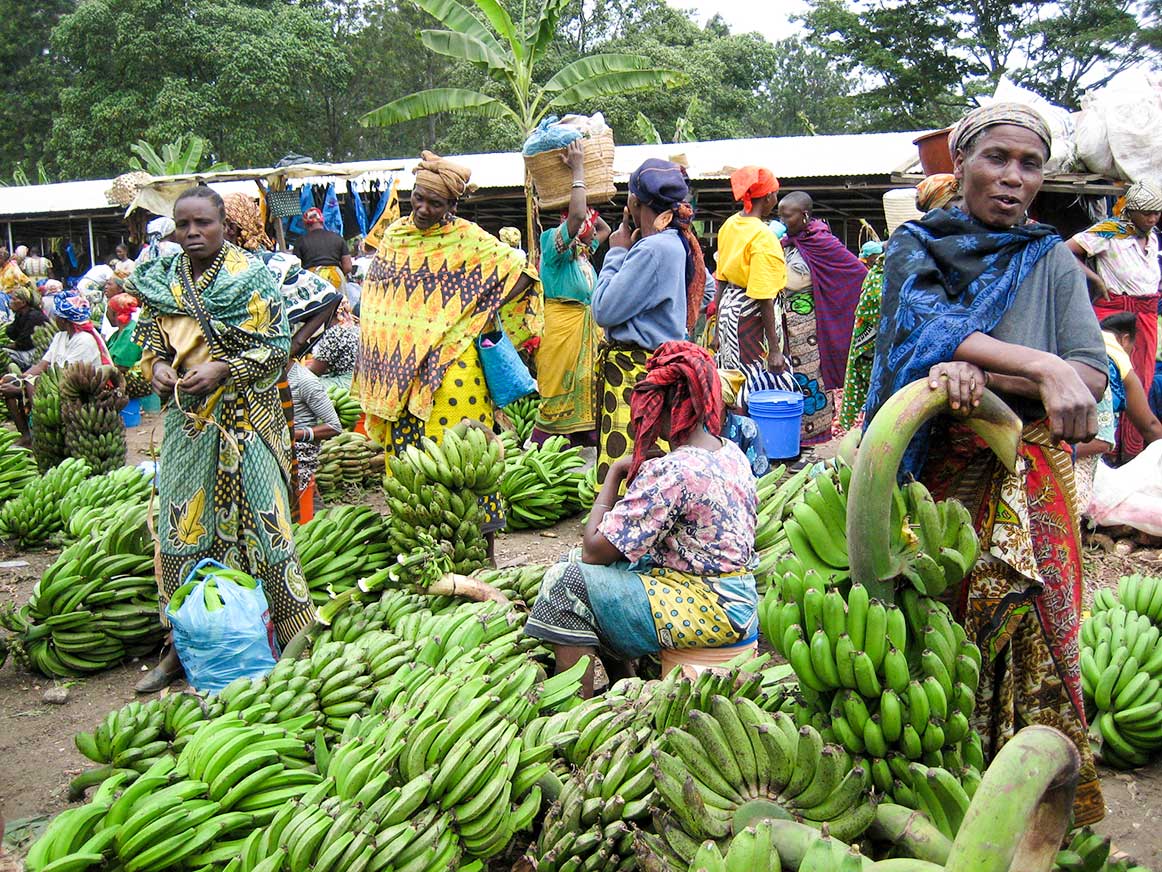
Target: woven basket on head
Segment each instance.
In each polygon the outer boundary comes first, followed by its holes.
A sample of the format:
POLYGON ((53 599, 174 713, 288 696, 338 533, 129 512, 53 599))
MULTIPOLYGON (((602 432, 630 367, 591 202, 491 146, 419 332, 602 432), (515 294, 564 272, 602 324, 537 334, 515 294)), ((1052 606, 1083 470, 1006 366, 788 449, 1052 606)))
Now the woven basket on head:
MULTIPOLYGON (((540 209, 564 208, 570 201, 572 190, 572 171, 562 159, 566 149, 556 149, 525 157, 525 164, 532 179, 540 209)), ((617 193, 613 180, 614 140, 611 130, 594 136, 583 138, 584 162, 587 202, 591 205, 609 202, 617 193)))
POLYGON ((124 207, 129 205, 134 199, 141 188, 152 180, 152 176, 148 173, 143 171, 134 171, 120 175, 114 179, 111 188, 105 192, 107 200, 112 204, 124 207))

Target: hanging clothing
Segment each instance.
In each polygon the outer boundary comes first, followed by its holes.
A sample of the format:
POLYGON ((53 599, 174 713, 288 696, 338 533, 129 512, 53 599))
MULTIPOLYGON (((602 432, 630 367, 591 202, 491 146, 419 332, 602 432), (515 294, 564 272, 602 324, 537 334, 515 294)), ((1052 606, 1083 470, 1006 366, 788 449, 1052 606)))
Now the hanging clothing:
POLYGON ((227 242, 209 268, 194 282, 186 254, 152 260, 140 266, 125 284, 127 289, 144 305, 134 338, 143 348, 142 373, 150 381, 155 362, 166 361, 181 375, 199 363, 215 360, 229 365, 230 377, 213 393, 201 398, 177 392, 165 417, 165 436, 158 465, 159 535, 161 556, 160 603, 163 614, 170 597, 201 559, 213 558, 262 580, 280 643, 285 644, 313 620, 313 605, 294 547, 289 489, 292 475, 291 434, 279 387, 291 340, 282 297, 264 263, 227 242))

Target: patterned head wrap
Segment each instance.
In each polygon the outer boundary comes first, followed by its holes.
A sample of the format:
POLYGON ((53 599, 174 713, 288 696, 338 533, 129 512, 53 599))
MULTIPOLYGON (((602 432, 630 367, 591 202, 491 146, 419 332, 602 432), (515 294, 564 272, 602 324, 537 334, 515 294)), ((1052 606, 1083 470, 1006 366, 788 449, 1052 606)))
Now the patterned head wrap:
POLYGON ((303 215, 303 223, 307 225, 315 224, 324 225, 325 221, 322 210, 316 207, 311 207, 303 215))
POLYGON ((150 241, 159 241, 173 233, 176 229, 176 225, 172 218, 165 216, 160 216, 148 222, 146 229, 148 237, 150 241))
POLYGON ((1045 146, 1047 154, 1051 151, 1052 135, 1049 127, 1041 115, 1030 107, 1023 104, 1012 102, 995 102, 977 108, 967 113, 954 127, 949 137, 949 150, 954 159, 959 150, 967 148, 976 137, 987 128, 1002 125, 1013 125, 1029 130, 1041 139, 1045 146))
POLYGON ((916 192, 916 200, 917 208, 923 212, 938 208, 944 208, 955 198, 958 192, 958 183, 954 175, 950 173, 940 173, 928 176, 917 185, 916 192))
POLYGON ((518 228, 510 226, 501 227, 498 233, 498 238, 504 243, 513 248, 519 248, 522 242, 520 230, 518 228))
POLYGON ((224 201, 227 217, 227 221, 238 228, 238 245, 246 250, 255 251, 261 248, 271 249, 273 245, 266 233, 260 209, 256 200, 240 192, 234 192, 225 196, 224 201))
POLYGON ((9 296, 14 300, 19 300, 31 308, 36 309, 40 308, 42 304, 42 299, 40 291, 33 285, 29 284, 27 285, 24 284, 13 287, 9 292, 9 296))
POLYGON ((99 348, 102 364, 109 365, 111 361, 105 344, 100 335, 93 326, 91 319, 91 305, 83 295, 72 291, 61 291, 53 296, 53 309, 56 316, 71 323, 79 331, 89 333, 95 340, 99 348))
POLYGON ((1151 181, 1138 181, 1131 185, 1127 190, 1124 196, 1124 211, 1150 212, 1162 211, 1162 187, 1151 181))
POLYGON ((708 351, 690 342, 672 341, 662 344, 646 363, 646 373, 633 389, 630 400, 632 422, 636 440, 628 480, 633 479, 660 436, 663 411, 668 411, 670 416, 669 442, 677 444, 684 442, 698 427, 705 426, 712 435, 718 436, 721 432, 723 414, 722 391, 719 373, 708 351))
POLYGON ((416 176, 416 185, 421 187, 444 199, 457 200, 476 188, 468 183, 472 173, 469 168, 444 158, 433 152, 424 149, 421 162, 412 170, 416 176))
POLYGON ((136 298, 127 293, 119 293, 110 298, 108 305, 108 312, 110 316, 110 321, 120 327, 124 327, 132 321, 133 315, 139 307, 139 303, 136 298))
POLYGON ((17 260, 18 263, 23 263, 24 260, 28 255, 29 250, 27 246, 23 245, 18 245, 13 253, 13 257, 17 260))
POLYGON ((882 255, 884 250, 883 243, 877 240, 869 240, 862 245, 859 254, 860 258, 865 258, 877 255, 882 255))
POLYGON ((658 214, 653 226, 660 232, 673 224, 678 231, 687 255, 686 273, 687 289, 687 329, 691 331, 698 318, 705 289, 706 272, 703 253, 690 225, 694 215, 694 209, 686 200, 689 194, 686 172, 678 164, 651 157, 630 175, 628 191, 640 201, 658 214))
POLYGON ((59 280, 49 279, 44 282, 41 286, 42 295, 53 296, 63 290, 63 285, 59 280))
POLYGON ((737 201, 742 201, 745 211, 751 211, 753 200, 764 197, 779 190, 779 181, 770 171, 764 168, 755 166, 746 166, 735 171, 730 178, 733 197, 737 201))

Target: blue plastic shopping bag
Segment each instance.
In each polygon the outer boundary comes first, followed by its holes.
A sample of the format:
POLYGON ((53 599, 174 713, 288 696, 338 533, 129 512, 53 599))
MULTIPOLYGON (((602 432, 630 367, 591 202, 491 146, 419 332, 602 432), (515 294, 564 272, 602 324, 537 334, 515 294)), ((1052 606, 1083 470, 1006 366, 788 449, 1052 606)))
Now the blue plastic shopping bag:
POLYGON ((278 648, 266 598, 260 581, 237 570, 231 570, 216 561, 208 559, 200 562, 170 599, 166 614, 172 626, 174 644, 191 686, 202 692, 217 692, 237 678, 263 676, 273 668, 278 658, 278 648))

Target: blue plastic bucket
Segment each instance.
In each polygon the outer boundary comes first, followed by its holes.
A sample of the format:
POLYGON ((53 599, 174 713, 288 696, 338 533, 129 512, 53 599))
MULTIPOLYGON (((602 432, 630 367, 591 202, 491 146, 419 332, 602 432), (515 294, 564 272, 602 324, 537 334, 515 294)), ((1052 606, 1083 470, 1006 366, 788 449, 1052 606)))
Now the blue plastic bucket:
POLYGON ((792 458, 800 454, 800 438, 801 422, 804 406, 804 398, 801 393, 778 390, 763 390, 750 393, 747 403, 748 414, 755 422, 762 437, 765 454, 772 459, 792 458))
POLYGON ((130 399, 120 413, 124 426, 129 427, 134 427, 140 425, 141 421, 141 412, 139 400, 135 399, 130 399))

